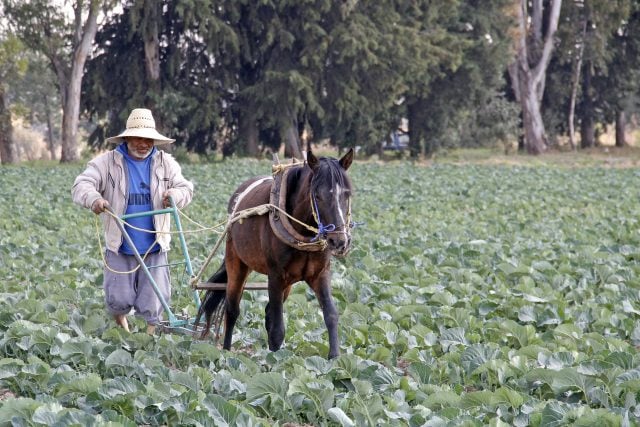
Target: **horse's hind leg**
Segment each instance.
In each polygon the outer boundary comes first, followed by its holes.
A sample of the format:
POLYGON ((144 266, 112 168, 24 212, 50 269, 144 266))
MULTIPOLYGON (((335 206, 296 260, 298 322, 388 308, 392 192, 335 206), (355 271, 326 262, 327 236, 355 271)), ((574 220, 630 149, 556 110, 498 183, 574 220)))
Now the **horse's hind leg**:
MULTIPOLYGON (((235 254, 232 250, 227 250, 226 256, 227 280, 225 315, 225 328, 223 348, 227 350, 231 348, 233 329, 240 313, 240 302, 242 297, 245 281, 249 273, 249 269, 235 254)), ((229 248, 229 242, 226 247, 229 248)))

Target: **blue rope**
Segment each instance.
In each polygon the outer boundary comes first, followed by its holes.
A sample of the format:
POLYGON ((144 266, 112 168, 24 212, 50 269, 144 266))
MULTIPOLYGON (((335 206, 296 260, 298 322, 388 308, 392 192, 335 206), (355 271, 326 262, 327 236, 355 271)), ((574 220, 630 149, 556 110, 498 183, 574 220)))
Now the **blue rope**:
POLYGON ((310 241, 316 241, 321 237, 326 238, 326 234, 335 230, 336 226, 333 224, 329 224, 325 226, 322 222, 320 218, 320 214, 318 209, 316 200, 315 195, 312 195, 316 216, 318 224, 318 234, 310 241))

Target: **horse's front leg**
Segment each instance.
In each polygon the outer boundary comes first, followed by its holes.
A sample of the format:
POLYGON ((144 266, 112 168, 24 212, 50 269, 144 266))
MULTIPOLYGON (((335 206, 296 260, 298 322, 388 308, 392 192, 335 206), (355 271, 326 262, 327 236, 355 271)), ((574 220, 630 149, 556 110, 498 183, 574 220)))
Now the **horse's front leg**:
POLYGON ((311 285, 323 311, 323 315, 326 327, 327 327, 329 338, 329 353, 328 358, 331 359, 336 357, 340 354, 338 336, 338 322, 339 316, 332 297, 330 277, 330 273, 327 272, 316 279, 311 285))
POLYGON ((272 352, 279 350, 284 340, 285 332, 285 328, 283 314, 283 306, 285 294, 281 280, 269 276, 268 283, 269 302, 265 310, 265 326, 267 330, 269 348, 272 352))

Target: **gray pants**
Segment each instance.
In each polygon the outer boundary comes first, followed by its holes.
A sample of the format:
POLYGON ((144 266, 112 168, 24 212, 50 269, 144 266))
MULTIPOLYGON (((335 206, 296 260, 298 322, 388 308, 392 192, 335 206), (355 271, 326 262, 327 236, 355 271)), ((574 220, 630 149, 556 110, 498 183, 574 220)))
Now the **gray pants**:
MULTIPOLYGON (((128 314, 133 307, 137 316, 143 317, 148 324, 155 325, 159 323, 162 317, 163 308, 148 277, 142 268, 138 268, 135 272, 127 274, 116 273, 105 267, 103 284, 107 309, 113 315, 121 315, 128 314)), ((116 253, 106 250, 105 259, 108 267, 113 271, 124 272, 132 270, 138 266, 135 256, 116 253)), ((161 294, 169 305, 170 304, 171 286, 169 268, 165 267, 151 268, 149 270, 161 294)), ((161 251, 156 253, 148 254, 145 260, 146 266, 167 265, 167 253, 161 251)))

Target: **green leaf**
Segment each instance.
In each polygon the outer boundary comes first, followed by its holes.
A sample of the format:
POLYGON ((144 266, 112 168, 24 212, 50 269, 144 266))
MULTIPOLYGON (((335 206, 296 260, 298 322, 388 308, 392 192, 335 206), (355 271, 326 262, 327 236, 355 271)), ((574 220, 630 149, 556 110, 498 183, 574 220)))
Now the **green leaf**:
POLYGON ((64 410, 64 407, 58 403, 47 403, 37 408, 34 412, 32 419, 33 422, 46 425, 53 425, 57 423, 59 413, 64 410))
POLYGON ((102 378, 98 374, 90 373, 89 374, 77 377, 70 381, 63 383, 59 388, 56 394, 57 397, 63 396, 70 393, 78 393, 82 395, 86 395, 99 389, 102 384, 102 378))
POLYGON ((477 391, 463 394, 460 402, 463 408, 467 409, 479 407, 491 406, 493 401, 494 394, 489 391, 477 391))
POLYGON ((20 420, 31 420, 33 413, 44 403, 28 398, 21 398, 13 399, 11 398, 3 401, 0 407, 0 424, 11 424, 15 421, 20 420))
POLYGON ((108 356, 105 360, 105 366, 110 367, 117 366, 125 368, 128 368, 132 366, 132 357, 130 353, 125 350, 121 349, 117 349, 108 356))
POLYGON ((449 351, 451 346, 460 345, 467 345, 468 343, 466 336, 465 337, 466 332, 464 328, 451 328, 443 331, 440 336, 439 342, 442 347, 444 352, 449 351))
POLYGON ((280 400, 284 401, 286 396, 287 386, 285 379, 281 374, 272 372, 266 373, 259 373, 252 377, 247 384, 246 397, 247 403, 257 406, 263 406, 270 399, 271 402, 280 400))
POLYGON ((525 400, 522 394, 518 392, 507 387, 501 387, 494 392, 492 403, 496 405, 506 404, 515 409, 519 409, 523 404, 525 400))
POLYGON ((342 409, 335 407, 328 409, 327 413, 332 420, 338 423, 343 427, 354 427, 355 425, 352 419, 348 417, 342 409))
POLYGON ((427 384, 432 383, 432 379, 433 373, 432 367, 426 364, 418 362, 414 362, 409 366, 408 371, 412 378, 423 384, 427 384))
POLYGON ((230 403, 220 396, 213 394, 207 396, 202 402, 203 406, 208 410, 209 415, 216 426, 235 426, 235 423, 238 417, 241 412, 238 406, 230 404, 230 403))
POLYGON ((326 380, 307 378, 303 376, 303 377, 293 379, 290 383, 288 393, 290 395, 301 394, 312 402, 317 414, 320 419, 326 418, 326 413, 334 404, 334 398, 335 394, 333 388, 333 384, 326 380))
POLYGON ((458 407, 461 402, 461 397, 457 394, 451 391, 442 390, 433 393, 426 398, 424 404, 427 407, 434 410, 447 407, 458 407))
POLYGON ((472 374, 476 369, 492 359, 499 357, 500 351, 484 344, 475 344, 468 347, 463 351, 460 362, 468 375, 472 374))

